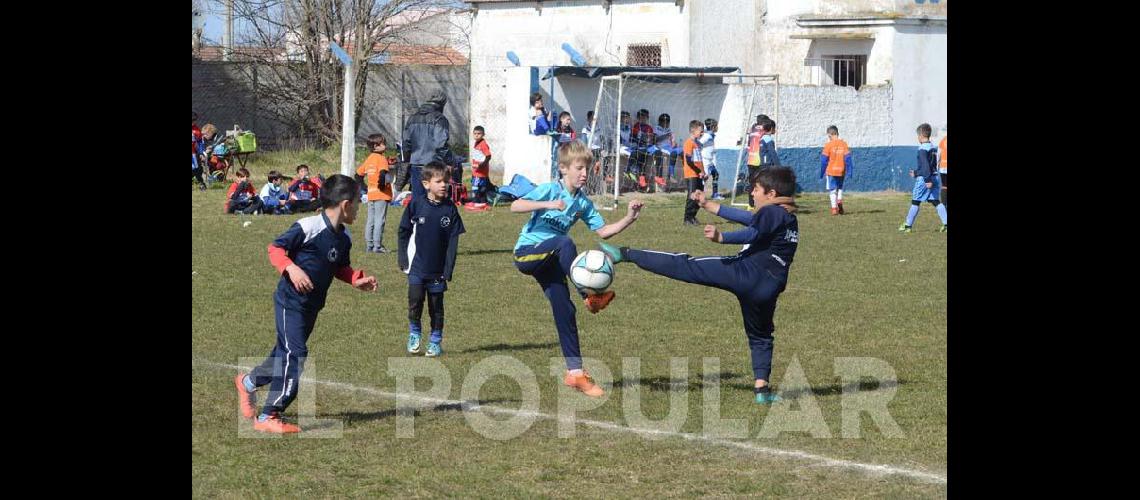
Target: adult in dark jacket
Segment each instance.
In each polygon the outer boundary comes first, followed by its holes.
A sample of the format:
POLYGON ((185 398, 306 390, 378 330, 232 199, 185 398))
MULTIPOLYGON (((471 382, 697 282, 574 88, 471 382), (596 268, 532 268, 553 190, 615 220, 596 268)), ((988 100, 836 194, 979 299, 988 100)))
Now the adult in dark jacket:
POLYGON ((432 161, 439 161, 447 165, 453 164, 451 152, 448 147, 449 135, 449 121, 444 117, 443 109, 447 99, 442 91, 435 91, 405 123, 403 133, 404 151, 408 158, 409 172, 408 180, 413 197, 425 198, 426 192, 421 181, 421 167, 432 161))

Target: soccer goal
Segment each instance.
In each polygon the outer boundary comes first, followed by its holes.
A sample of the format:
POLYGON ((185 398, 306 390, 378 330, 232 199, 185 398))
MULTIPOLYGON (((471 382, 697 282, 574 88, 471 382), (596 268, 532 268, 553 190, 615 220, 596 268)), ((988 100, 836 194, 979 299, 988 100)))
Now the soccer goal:
MULTIPOLYGON (((600 165, 591 175, 587 187, 589 193, 603 196, 598 208, 613 209, 622 193, 684 190, 682 146, 690 134, 690 121, 703 122, 710 118, 719 122, 714 144, 716 164, 719 175, 718 190, 736 206, 747 205, 747 167, 745 163, 749 131, 757 115, 763 114, 779 121, 779 75, 754 75, 631 71, 602 77, 594 107, 594 133, 589 135, 588 145, 595 153, 600 165), (639 113, 646 117, 639 127, 639 113), (653 134, 642 133, 651 129, 653 134)), ((712 196, 711 179, 706 182, 706 191, 712 196)))

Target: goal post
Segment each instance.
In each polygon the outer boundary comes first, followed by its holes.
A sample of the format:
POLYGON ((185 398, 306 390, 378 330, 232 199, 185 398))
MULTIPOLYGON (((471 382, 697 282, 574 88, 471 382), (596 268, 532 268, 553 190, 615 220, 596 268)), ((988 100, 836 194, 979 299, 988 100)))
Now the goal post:
POLYGON ((747 197, 747 166, 743 167, 749 129, 756 115, 765 114, 778 122, 779 110, 779 76, 723 73, 629 71, 602 77, 594 105, 594 125, 588 138, 588 144, 600 164, 598 171, 591 170, 592 179, 588 184, 588 194, 601 196, 597 208, 613 210, 624 192, 668 189, 669 183, 661 179, 678 180, 683 167, 683 160, 678 159, 681 146, 689 136, 689 121, 705 122, 710 117, 718 122, 715 144, 715 160, 720 177, 718 186, 721 192, 728 188, 732 205, 747 205, 736 201, 738 193, 747 197), (636 127, 638 110, 648 111, 649 117, 641 127, 636 127), (653 128, 655 135, 638 134, 634 129, 646 130, 645 125, 653 128), (645 176, 655 179, 656 186, 646 185, 645 176), (628 123, 623 123, 622 111, 629 112, 628 123))

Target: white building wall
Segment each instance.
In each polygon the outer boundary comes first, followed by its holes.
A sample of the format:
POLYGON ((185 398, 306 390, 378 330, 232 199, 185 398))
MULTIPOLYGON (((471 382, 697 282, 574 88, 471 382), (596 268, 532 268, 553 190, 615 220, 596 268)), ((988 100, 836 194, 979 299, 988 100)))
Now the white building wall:
MULTIPOLYGON (((589 2, 541 2, 541 9, 536 9, 537 2, 513 2, 478 4, 472 22, 471 53, 471 124, 482 124, 487 130, 487 139, 494 151, 496 144, 504 142, 505 118, 507 114, 506 69, 515 67, 505 58, 508 51, 517 53, 522 67, 537 66, 572 65, 569 55, 560 48, 567 41, 592 65, 625 65, 626 47, 632 43, 657 43, 662 45, 662 64, 666 66, 689 66, 689 1, 679 8, 673 0, 650 1, 614 0, 608 12, 601 0, 589 2)), ((576 128, 580 128, 585 118, 585 107, 579 107, 579 101, 588 100, 592 109, 593 97, 590 90, 568 89, 573 103, 562 103, 565 94, 556 89, 555 100, 561 110, 569 106, 575 116, 576 128)), ((495 170, 503 168, 502 156, 493 155, 491 168, 495 170)), ((543 92, 548 88, 550 82, 540 82, 543 92)))
POLYGON ((869 147, 889 145, 892 137, 893 129, 891 121, 892 90, 891 86, 866 86, 858 91, 850 87, 828 86, 782 86, 780 90, 780 116, 778 120, 776 140, 779 148, 822 147, 826 140, 826 126, 835 125, 839 128, 841 137, 852 147, 869 147))
POLYGON ((757 52, 756 31, 761 2, 754 0, 688 0, 685 5, 690 11, 689 17, 690 43, 690 66, 726 66, 739 67, 745 74, 756 74, 761 71, 757 52))
POLYGON ((947 110, 946 39, 945 26, 899 26, 894 37, 893 81, 894 93, 892 107, 893 120, 895 124, 893 143, 897 145, 916 143, 915 127, 924 122, 929 123, 936 132, 946 122, 947 110))
MULTIPOLYGON (((509 68, 505 71, 506 83, 504 94, 521 97, 502 101, 504 119, 496 121, 495 142, 491 138, 491 128, 487 130, 487 140, 492 148, 492 165, 498 164, 504 170, 500 186, 508 184, 515 174, 520 174, 538 185, 551 180, 551 138, 547 136, 535 136, 529 133, 528 117, 530 112, 526 96, 530 88, 530 67, 509 68)), ((496 176, 492 174, 492 182, 500 183, 496 176)))
MULTIPOLYGON (((917 4, 910 0, 686 0, 681 7, 672 1, 614 1, 608 12, 602 0, 590 2, 546 2, 513 2, 478 4, 472 22, 471 67, 471 125, 484 124, 493 151, 505 145, 507 101, 526 98, 506 93, 507 50, 516 52, 523 66, 571 65, 570 58, 560 47, 563 42, 571 43, 592 65, 624 65, 626 46, 631 43, 661 43, 664 66, 738 66, 746 73, 778 74, 787 93, 780 96, 780 146, 819 145, 819 124, 836 123, 852 146, 908 145, 914 142, 913 128, 925 120, 938 129, 946 120, 945 24, 908 27, 906 17, 946 15, 946 2, 917 4), (799 100, 792 86, 805 84, 809 73, 804 70, 804 58, 839 54, 868 54, 866 97, 849 88, 824 89, 817 93, 835 101, 799 100), (870 17, 897 24, 810 28, 796 24, 803 17, 844 18, 870 17), (817 35, 823 33, 869 33, 873 39, 853 40, 791 38, 791 35, 817 35), (844 116, 836 110, 858 109, 866 115, 844 116)), ((593 108, 599 80, 563 79, 555 83, 554 99, 547 108, 571 111, 578 131, 584 124, 586 111, 593 108)), ((703 114, 709 106, 693 102, 689 109, 652 96, 628 97, 622 107, 632 112, 643 106, 651 111, 653 123, 662 110, 673 115, 673 129, 681 129, 693 113, 703 114)), ((727 109, 721 132, 736 128, 736 111, 727 109)), ((504 155, 494 155, 492 169, 501 169, 504 155)), ((540 81, 544 95, 552 82, 540 81)))

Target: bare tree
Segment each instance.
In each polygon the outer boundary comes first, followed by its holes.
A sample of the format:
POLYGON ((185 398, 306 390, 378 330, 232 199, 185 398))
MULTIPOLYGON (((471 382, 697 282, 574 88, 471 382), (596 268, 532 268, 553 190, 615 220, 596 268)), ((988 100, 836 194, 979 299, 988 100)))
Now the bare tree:
POLYGON ((335 42, 346 50, 354 62, 355 114, 357 129, 360 122, 368 76, 368 65, 393 44, 401 44, 412 33, 409 29, 417 20, 455 6, 455 2, 444 0, 233 0, 237 46, 234 60, 242 61, 241 69, 252 87, 259 111, 269 118, 280 122, 300 137, 315 137, 324 145, 339 141, 345 70, 330 50, 330 42, 335 42))
POLYGON ((192 0, 193 23, 192 32, 192 49, 195 55, 198 54, 201 44, 203 31, 202 24, 205 18, 206 12, 205 6, 203 0, 192 0))

